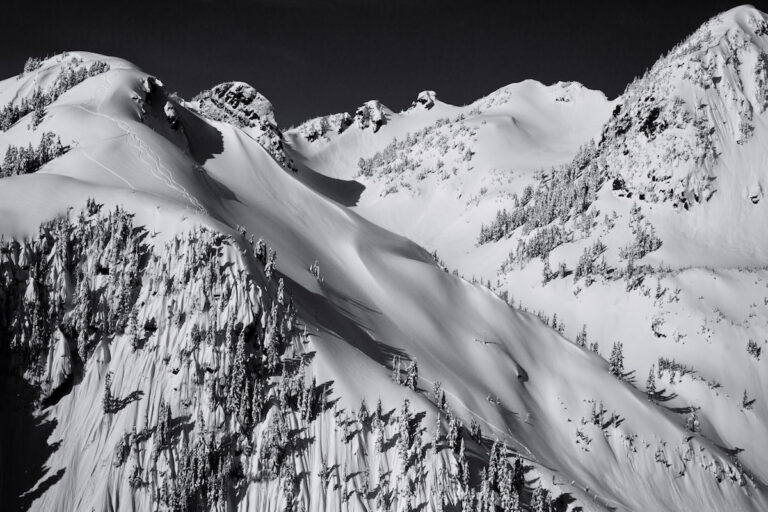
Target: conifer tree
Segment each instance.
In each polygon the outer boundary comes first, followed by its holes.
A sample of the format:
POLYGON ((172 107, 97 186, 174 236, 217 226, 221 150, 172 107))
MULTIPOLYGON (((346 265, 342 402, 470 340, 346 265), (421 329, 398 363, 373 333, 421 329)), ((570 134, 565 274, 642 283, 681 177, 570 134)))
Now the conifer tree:
POLYGON ((41 102, 37 102, 34 107, 33 111, 32 126, 33 128, 37 128, 43 120, 45 113, 45 105, 41 102))
POLYGON ((544 258, 544 265, 542 271, 542 284, 545 285, 552 279, 552 272, 550 264, 548 258, 544 258))
POLYGON ((130 313, 128 323, 128 333, 133 353, 140 348, 141 342, 141 338, 138 323, 138 309, 135 307, 133 307, 130 313))
POLYGON ((447 406, 446 395, 445 391, 442 387, 442 383, 437 380, 433 386, 433 398, 437 406, 441 410, 446 410, 447 406))
POLYGON ((461 438, 460 426, 459 422, 451 412, 449 412, 448 423, 448 428, 447 441, 450 448, 455 452, 459 449, 459 442, 461 438))
POLYGON ((436 419, 432 435, 432 446, 434 454, 437 454, 438 450, 438 443, 440 438, 441 424, 441 415, 439 412, 436 416, 436 419))
POLYGON ((264 405, 266 399, 264 390, 265 386, 262 380, 258 378, 256 378, 253 385, 253 392, 251 408, 251 420, 254 425, 261 422, 263 418, 262 413, 264 405))
POLYGON ((400 357, 396 355, 393 356, 392 365, 393 368, 392 379, 395 383, 400 384, 401 382, 400 378, 401 368, 400 357))
POLYGON ((745 388, 743 395, 742 401, 742 405, 743 409, 747 410, 751 410, 753 406, 754 402, 754 400, 750 400, 746 390, 745 388))
POLYGON ((171 431, 172 415, 170 405, 163 401, 161 401, 158 417, 158 422, 156 431, 158 436, 159 446, 161 448, 170 448, 171 442, 171 431))
POLYGON ((464 486, 462 498, 461 511, 475 511, 475 491, 467 486, 464 486))
POLYGON ((586 324, 583 324, 582 330, 577 334, 576 343, 579 346, 583 348, 587 346, 587 333, 586 324))
POLYGON ((277 261, 276 260, 277 256, 275 251, 269 248, 265 268, 265 275, 267 280, 271 280, 276 270, 277 261))
POLYGON ((263 265, 267 264, 266 263, 267 250, 265 241, 260 237, 257 242, 254 248, 254 255, 259 262, 263 265))
POLYGON ((237 339, 233 362, 230 367, 230 375, 229 392, 227 398, 227 409, 232 414, 239 413, 240 405, 244 398, 243 393, 246 383, 247 377, 245 340, 244 339, 244 329, 240 331, 237 339))
POLYGON ((534 491, 532 496, 530 508, 531 508, 531 512, 551 512, 551 504, 549 496, 549 491, 545 488, 538 486, 534 491))
POLYGON ((406 379, 405 385, 409 388, 415 391, 418 386, 418 365, 415 359, 411 361, 411 362, 407 368, 406 379))
POLYGON ((612 350, 609 361, 609 373, 621 379, 624 373, 624 368, 623 347, 622 343, 617 341, 618 342, 614 342, 612 350))
POLYGON ((309 269, 311 274, 312 274, 317 280, 322 281, 321 275, 320 272, 320 266, 318 260, 315 260, 309 269))
POLYGON ((513 487, 518 493, 524 489, 525 481, 525 471, 524 466, 522 461, 519 457, 515 457, 513 465, 512 474, 512 483, 513 487))
POLYGON ((381 421, 377 421, 375 428, 375 449, 377 453, 382 453, 384 450, 384 428, 381 421))
POLYGON ((409 407, 409 399, 404 399, 401 409, 400 415, 398 419, 398 438, 397 443, 398 453, 402 461, 408 461, 407 452, 411 445, 410 426, 411 415, 409 407))
POLYGON ((103 410, 105 414, 109 414, 114 412, 115 399, 113 395, 111 387, 112 385, 112 372, 108 372, 105 377, 104 390, 102 401, 103 410))
POLYGON ((470 474, 469 473, 468 464, 466 456, 464 439, 462 438, 459 444, 458 457, 458 461, 459 476, 462 483, 464 487, 468 487, 470 474))
POLYGON ((357 414, 357 420, 363 427, 367 424, 369 419, 369 415, 368 408, 366 403, 365 398, 363 398, 358 409, 357 414))
POLYGON ((482 438, 482 433, 480 425, 477 420, 473 417, 470 423, 470 435, 475 442, 480 442, 482 438))
POLYGON ((651 401, 653 400, 656 394, 656 390, 655 373, 654 367, 653 363, 650 369, 646 384, 646 392, 648 396, 651 401))

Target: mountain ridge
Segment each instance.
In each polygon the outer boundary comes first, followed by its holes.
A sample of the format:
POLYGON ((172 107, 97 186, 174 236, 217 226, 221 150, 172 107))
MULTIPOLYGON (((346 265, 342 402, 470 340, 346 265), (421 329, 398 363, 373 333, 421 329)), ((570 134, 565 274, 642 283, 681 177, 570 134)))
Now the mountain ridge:
MULTIPOLYGON (((762 336, 764 270, 730 271, 712 254, 714 268, 666 269, 660 257, 686 259, 669 235, 681 227, 661 219, 699 219, 715 201, 684 209, 640 200, 632 183, 617 188, 600 168, 598 139, 618 103, 570 82, 547 87, 532 81, 507 86, 466 107, 449 106, 426 93, 424 107, 396 114, 375 102, 356 119, 343 115, 310 142, 299 128, 281 132, 266 109, 240 120, 249 98, 265 106, 253 87, 232 82, 188 102, 168 93, 162 82, 120 59, 76 52, 33 63, 21 77, 0 82, 0 103, 19 105, 41 84, 45 95, 0 135, 4 147, 25 147, 54 132, 65 149, 56 157, 34 155, 39 167, 0 180, 0 296, 5 371, 0 390, 14 399, 15 415, 3 413, 2 460, 20 460, 24 471, 1 473, 4 499, 23 509, 221 510, 454 509, 478 506, 512 510, 765 509, 767 500, 760 442, 766 423, 759 342, 737 352, 727 340, 762 336), (521 225, 502 216, 506 232, 479 242, 480 228, 505 206, 525 217, 521 225), (346 180, 363 184, 349 205, 329 193, 346 180), (569 209, 548 201, 578 187, 569 209), (649 368, 659 389, 641 385, 649 368), (34 456, 23 457, 24 441, 34 442, 34 456), (27 397, 39 392, 37 413, 27 397), (721 362, 744 372, 721 372, 721 362), (745 385, 740 412, 733 404, 745 385)), ((752 219, 766 204, 742 197, 752 219)))

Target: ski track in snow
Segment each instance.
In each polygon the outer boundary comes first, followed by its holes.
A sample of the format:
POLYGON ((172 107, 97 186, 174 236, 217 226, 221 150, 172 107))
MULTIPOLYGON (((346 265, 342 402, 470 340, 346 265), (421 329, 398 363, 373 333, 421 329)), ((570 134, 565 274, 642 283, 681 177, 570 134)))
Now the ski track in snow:
POLYGON ((121 176, 113 170, 97 160, 93 157, 85 150, 83 148, 82 153, 86 158, 105 170, 113 175, 122 181, 129 186, 132 190, 136 190, 134 186, 126 179, 121 176))
MULTIPOLYGON (((139 160, 147 165, 151 174, 169 188, 181 194, 201 213, 205 215, 207 211, 200 201, 188 192, 185 187, 176 181, 157 155, 131 128, 127 123, 101 111, 102 105, 106 98, 106 93, 110 85, 107 72, 103 76, 105 82, 101 99, 98 104, 95 111, 86 108, 79 104, 73 106, 86 112, 106 119, 117 125, 128 137, 132 145, 138 152, 139 160)), ((133 186, 106 166, 97 161, 84 151, 85 156, 122 180, 135 190, 133 186)))

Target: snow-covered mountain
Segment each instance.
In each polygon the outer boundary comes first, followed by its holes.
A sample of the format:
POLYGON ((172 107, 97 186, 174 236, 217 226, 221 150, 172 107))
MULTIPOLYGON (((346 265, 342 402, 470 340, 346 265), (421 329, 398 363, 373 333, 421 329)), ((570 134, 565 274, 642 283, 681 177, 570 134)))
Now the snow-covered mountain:
POLYGON ((762 229, 766 124, 768 16, 744 6, 711 20, 613 100, 573 82, 548 86, 532 81, 509 85, 467 106, 448 106, 433 90, 419 93, 410 109, 397 113, 373 99, 351 113, 333 114, 282 132, 270 102, 247 83, 225 82, 187 101, 168 93, 163 82, 124 60, 76 51, 26 63, 22 74, 0 82, 0 234, 0 396, 0 480, 3 502, 11 510, 767 510, 768 414, 763 352, 768 328, 768 275, 762 229))

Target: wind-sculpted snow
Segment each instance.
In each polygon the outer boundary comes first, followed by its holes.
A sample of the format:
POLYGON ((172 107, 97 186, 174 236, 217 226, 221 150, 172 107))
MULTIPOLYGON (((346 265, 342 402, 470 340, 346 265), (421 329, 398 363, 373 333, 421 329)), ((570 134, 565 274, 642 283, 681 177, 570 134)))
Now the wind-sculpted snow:
MULTIPOLYGON (((762 171, 754 164, 763 152, 764 120, 755 107, 751 139, 716 147, 717 193, 688 211, 651 198, 609 159, 621 136, 601 137, 628 106, 577 84, 513 83, 467 107, 450 106, 425 93, 416 107, 397 114, 373 101, 357 116, 328 117, 285 132, 283 150, 299 171, 290 173, 258 133, 267 111, 254 89, 233 82, 190 103, 168 93, 163 82, 118 59, 78 52, 83 66, 104 61, 110 69, 81 81, 47 105, 38 127, 18 121, 0 135, 0 149, 38 147, 41 136, 52 132, 68 151, 0 180, 0 362, 0 441, 2 500, 13 508, 36 510, 537 510, 765 510, 765 386, 766 246, 744 242, 760 232, 762 171), (352 181, 359 189, 353 201, 340 189, 352 181)), ((22 75, 0 82, 0 103, 28 96, 38 84, 53 84, 67 57, 28 62, 22 75)), ((643 118, 640 106, 629 133, 650 148, 664 137, 664 113, 643 118)), ((750 28, 753 10, 741 9, 724 17, 750 28)))
MULTIPOLYGON (((578 84, 561 83, 546 87, 531 81, 507 86, 459 110, 436 101, 432 109, 413 108, 393 116, 373 135, 351 127, 343 134, 308 145, 288 134, 297 158, 307 169, 360 182, 366 186, 354 209, 369 220, 424 244, 445 267, 487 287, 513 306, 532 312, 583 350, 606 360, 607 368, 620 381, 643 392, 652 408, 664 413, 692 439, 707 440, 726 449, 733 464, 764 488, 766 453, 759 441, 768 431, 764 371, 765 322, 768 317, 765 266, 768 251, 763 230, 766 144, 766 15, 748 6, 718 15, 664 57, 614 101, 600 99, 578 84), (442 118, 456 119, 460 113, 473 132, 469 162, 459 154, 439 155, 439 145, 423 142, 442 118), (438 161, 443 169, 460 168, 456 174, 435 172, 438 161), (572 124, 581 127, 577 137, 567 128, 572 124)), ((570 442, 583 449, 590 464, 602 463, 590 425, 615 426, 614 407, 596 393, 573 420, 570 442)), ((673 478, 709 493, 711 484, 693 483, 690 450, 682 447, 672 456, 664 442, 655 448, 652 466, 632 464, 639 473, 654 474, 661 466, 674 473, 673 478), (685 461, 686 469, 674 468, 673 460, 685 461)), ((694 500, 685 490, 685 498, 661 500, 650 508, 690 509, 694 500)), ((714 462, 702 462, 719 485, 736 474, 714 462)), ((634 454, 647 444, 629 434, 622 437, 622 445, 634 454)), ((705 504, 705 511, 746 506, 705 504)), ((641 484, 649 494, 660 492, 658 486, 641 484)), ((649 505, 620 505, 639 510, 649 505)), ((752 505, 760 510, 762 497, 752 505)))
MULTIPOLYGON (((41 403, 62 410, 72 406, 69 395, 103 380, 102 394, 79 419, 90 429, 97 429, 103 448, 94 455, 111 465, 103 494, 89 495, 65 470, 59 490, 45 495, 35 505, 43 508, 65 502, 79 509, 107 502, 116 507, 125 492, 135 508, 179 510, 222 509, 238 503, 266 510, 284 510, 314 502, 322 508, 352 500, 364 506, 390 507, 477 502, 478 506, 500 499, 515 510, 521 500, 550 504, 550 493, 543 487, 526 488, 525 475, 532 469, 519 458, 508 459, 503 444, 492 445, 490 474, 477 492, 469 487, 470 476, 460 424, 438 384, 432 396, 447 416, 444 437, 439 419, 430 433, 422 424, 423 412, 413 411, 406 398, 399 410, 384 411, 380 400, 371 411, 362 400, 356 412, 337 408, 332 386, 308 380, 313 354, 302 347, 309 341, 281 279, 275 284, 276 254, 260 240, 244 252, 236 239, 201 228, 172 238, 159 249, 145 229, 133 225, 132 216, 120 208, 104 214, 101 206, 91 200, 74 221, 66 216, 44 224, 35 240, 2 244, 2 334, 11 343, 3 348, 8 366, 35 389, 41 403), (137 379, 136 369, 150 364, 152 379, 137 379), (259 278, 248 272, 255 264, 259 278)), ((66 425, 65 449, 74 467, 88 468, 89 461, 74 454, 77 448, 93 454, 93 447, 77 433, 77 425, 66 425)), ((402 384, 416 391, 420 381, 413 361, 402 384)), ((474 443, 481 442, 479 425, 473 427, 474 443)))
MULTIPOLYGON (((181 103, 173 103, 175 123, 171 123, 161 81, 123 67, 52 105, 62 138, 77 141, 75 150, 54 160, 49 172, 7 178, 0 191, 4 196, 3 231, 26 235, 2 242, 1 281, 4 393, 22 386, 29 390, 10 402, 3 421, 3 459, 23 460, 24 471, 3 475, 3 500, 24 508, 172 510, 227 509, 238 506, 275 510, 348 506, 363 508, 443 507, 463 502, 560 503, 569 496, 527 482, 540 467, 511 456, 472 427, 473 438, 463 435, 460 418, 472 414, 463 399, 453 405, 453 391, 433 405, 412 358, 405 379, 350 394, 351 375, 327 373, 328 361, 358 358, 351 314, 326 298, 320 301, 303 289, 325 288, 329 297, 338 297, 331 282, 342 267, 360 258, 335 263, 315 240, 310 243, 327 263, 322 272, 317 261, 297 274, 292 261, 308 257, 295 250, 286 252, 285 269, 281 271, 275 250, 237 226, 225 228, 220 220, 237 214, 244 225, 259 217, 221 206, 233 196, 200 193, 204 187, 225 191, 232 180, 258 179, 263 185, 239 196, 256 211, 269 211, 283 200, 270 190, 293 190, 294 199, 326 214, 298 217, 343 226, 351 218, 280 171, 256 143, 234 131, 224 133, 230 151, 204 168, 195 162, 193 145, 201 135, 181 103), (34 229, 15 223, 17 190, 26 190, 30 201, 47 203, 26 217, 36 219, 52 209, 62 214, 34 229), (76 203, 92 191, 114 205, 115 189, 136 195, 130 210, 89 200, 81 212, 76 203), (238 174, 221 174, 228 155, 263 166, 257 174, 241 166, 238 174), (351 347, 339 354, 327 345, 334 337, 317 328, 345 331, 351 347), (34 405, 52 419, 52 430, 42 430, 32 413, 19 413, 34 405), (492 471, 478 484, 479 466, 487 463, 490 450, 492 471), (119 140, 121 150, 106 153, 100 145, 119 140), (131 153, 135 167, 126 169, 118 160, 131 153), (39 457, 23 458, 22 450, 29 445, 39 457), (310 276, 316 285, 296 283, 301 275, 310 276), (191 229, 178 228, 194 215, 191 229), (71 115, 81 123, 62 123, 71 115), (152 231, 135 219, 154 224, 152 231), (62 193, 46 194, 55 185, 62 193)), ((363 231, 400 257, 430 260, 419 248, 356 219, 363 231)), ((393 375, 372 339, 359 363, 393 375)), ((289 248, 291 241, 282 238, 277 245, 289 248)), ((286 230, 262 224, 279 234, 286 230)))

